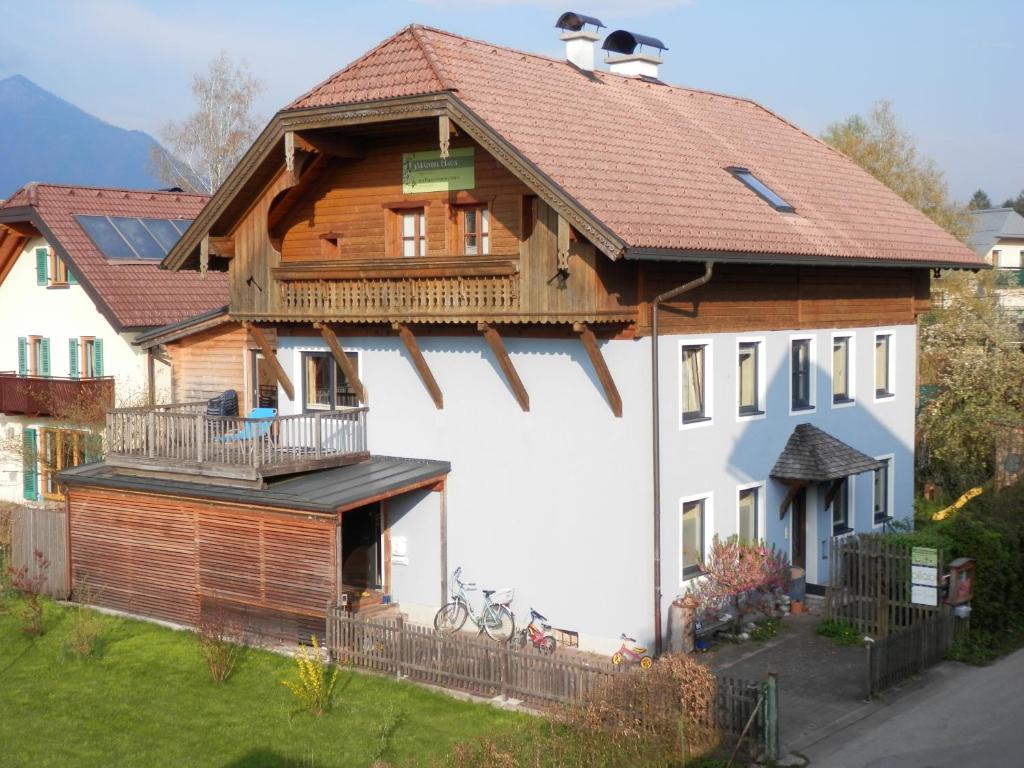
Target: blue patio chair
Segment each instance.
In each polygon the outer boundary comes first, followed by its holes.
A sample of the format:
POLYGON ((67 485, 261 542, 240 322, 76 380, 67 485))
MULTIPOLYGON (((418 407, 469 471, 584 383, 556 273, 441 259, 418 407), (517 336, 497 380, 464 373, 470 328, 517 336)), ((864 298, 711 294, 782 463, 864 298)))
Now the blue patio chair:
POLYGON ((255 408, 246 416, 247 421, 242 429, 234 433, 217 438, 217 442, 237 442, 258 440, 268 436, 273 423, 273 419, 277 414, 277 410, 273 408, 255 408))

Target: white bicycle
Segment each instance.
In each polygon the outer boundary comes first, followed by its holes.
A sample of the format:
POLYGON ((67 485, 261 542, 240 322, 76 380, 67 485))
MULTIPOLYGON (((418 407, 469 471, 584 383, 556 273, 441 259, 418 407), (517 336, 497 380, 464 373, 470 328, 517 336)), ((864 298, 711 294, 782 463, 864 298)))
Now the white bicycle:
POLYGON ((440 608, 434 619, 434 627, 438 633, 448 635, 460 631, 468 618, 475 624, 480 632, 486 632, 489 637, 498 642, 508 642, 515 632, 514 617, 508 606, 514 598, 514 590, 508 588, 501 590, 482 590, 484 604, 479 613, 474 609, 467 596, 467 592, 475 591, 476 587, 475 583, 466 583, 461 580, 462 568, 458 566, 452 575, 452 584, 458 587, 453 591, 452 600, 440 608))

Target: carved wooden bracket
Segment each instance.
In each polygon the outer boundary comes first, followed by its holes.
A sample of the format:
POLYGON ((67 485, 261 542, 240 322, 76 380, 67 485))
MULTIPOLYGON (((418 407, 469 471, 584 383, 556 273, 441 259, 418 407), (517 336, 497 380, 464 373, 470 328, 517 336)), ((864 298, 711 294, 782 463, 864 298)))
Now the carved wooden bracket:
POLYGON ((442 115, 438 117, 439 137, 439 141, 440 159, 446 159, 449 157, 451 126, 449 115, 442 115))
POLYGON ((437 409, 443 409, 443 394, 429 366, 424 358, 414 335, 406 323, 397 322, 392 324, 392 328, 397 331, 424 385, 431 397, 437 409))
POLYGON ((780 506, 779 512, 780 520, 784 518, 787 511, 798 492, 810 484, 806 481, 799 480, 789 481, 789 489, 780 506))
POLYGON ((277 359, 276 352, 271 346, 262 329, 250 321, 242 324, 258 346, 272 373, 286 394, 289 400, 294 400, 294 388, 292 383, 277 359))
POLYGON ((578 333, 605 393, 608 402, 615 417, 622 418, 622 400, 613 378, 598 345, 595 335, 586 323, 575 323, 573 327, 574 332, 578 333))
POLYGON ((846 478, 839 478, 832 482, 826 494, 824 501, 825 507, 826 509, 830 507, 835 497, 841 488, 846 478))
POLYGON ((369 403, 367 392, 359 377, 356 367, 341 346, 336 336, 327 324, 316 322, 313 327, 320 331, 332 354, 355 393, 359 402, 365 405, 369 403))
POLYGON ((523 411, 529 411, 529 396, 507 352, 500 335, 490 324, 481 322, 477 326, 478 330, 482 332, 485 339, 495 356, 510 388, 523 411))

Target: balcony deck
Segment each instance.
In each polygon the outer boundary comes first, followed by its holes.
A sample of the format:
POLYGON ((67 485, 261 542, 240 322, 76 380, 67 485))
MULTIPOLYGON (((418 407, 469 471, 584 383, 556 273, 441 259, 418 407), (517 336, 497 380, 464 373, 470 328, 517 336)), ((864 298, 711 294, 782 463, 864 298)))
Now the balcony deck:
POLYGON ((261 485, 264 478, 354 463, 367 459, 366 407, 256 419, 237 417, 213 417, 205 415, 206 401, 137 408, 115 409, 107 413, 106 464, 127 471, 137 471, 165 476, 192 475, 204 477, 204 481, 243 486, 261 485))
POLYGON ((114 406, 114 379, 110 377, 86 378, 74 378, 39 376, 22 376, 13 372, 0 372, 0 413, 11 415, 22 415, 42 417, 74 417, 80 421, 89 421, 94 414, 99 417, 114 406))

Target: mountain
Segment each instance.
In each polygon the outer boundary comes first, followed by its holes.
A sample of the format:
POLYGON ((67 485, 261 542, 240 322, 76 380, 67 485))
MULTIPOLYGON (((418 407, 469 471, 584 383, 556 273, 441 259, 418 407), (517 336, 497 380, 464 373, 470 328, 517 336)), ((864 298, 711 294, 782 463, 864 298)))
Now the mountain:
POLYGON ((0 199, 6 198, 29 181, 135 188, 157 188, 162 185, 149 168, 150 147, 156 143, 152 137, 142 131, 129 131, 109 124, 41 88, 20 74, 0 80, 0 199))

